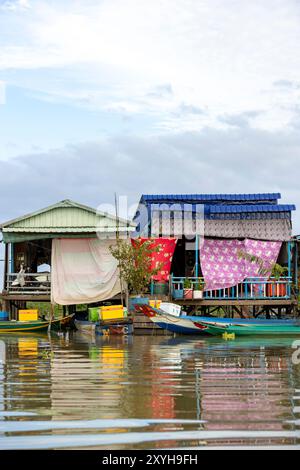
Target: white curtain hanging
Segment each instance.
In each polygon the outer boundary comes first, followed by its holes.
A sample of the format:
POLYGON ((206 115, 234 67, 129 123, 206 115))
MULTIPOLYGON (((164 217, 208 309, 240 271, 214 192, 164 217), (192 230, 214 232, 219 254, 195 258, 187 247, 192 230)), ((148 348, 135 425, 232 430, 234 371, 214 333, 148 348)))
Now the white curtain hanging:
POLYGON ((52 302, 61 305, 70 305, 92 303, 109 299, 121 292, 119 276, 118 263, 110 252, 110 247, 115 242, 111 240, 87 239, 55 239, 52 245, 52 283, 51 292, 52 302))

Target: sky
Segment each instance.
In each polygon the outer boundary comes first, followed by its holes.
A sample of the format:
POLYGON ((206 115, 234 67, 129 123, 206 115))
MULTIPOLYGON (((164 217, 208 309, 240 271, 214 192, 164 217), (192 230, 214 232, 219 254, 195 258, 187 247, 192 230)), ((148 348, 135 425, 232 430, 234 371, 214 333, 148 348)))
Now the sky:
MULTIPOLYGON (((95 207, 113 201, 115 192, 128 197, 130 204, 136 203, 142 193, 227 193, 282 192, 283 202, 300 205, 299 170, 300 145, 300 0, 131 0, 0 0, 0 221, 5 221, 68 198, 95 207)), ((300 233, 300 218, 294 215, 294 231, 300 233)))

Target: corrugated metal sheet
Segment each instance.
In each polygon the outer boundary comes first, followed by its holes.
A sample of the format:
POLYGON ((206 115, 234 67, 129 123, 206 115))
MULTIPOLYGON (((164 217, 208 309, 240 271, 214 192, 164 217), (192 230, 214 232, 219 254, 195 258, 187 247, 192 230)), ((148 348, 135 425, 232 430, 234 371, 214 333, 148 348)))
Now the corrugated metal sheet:
POLYGON ((53 209, 48 212, 44 212, 40 214, 16 222, 9 226, 10 230, 15 229, 27 230, 31 231, 33 229, 38 231, 41 229, 55 229, 63 227, 67 229, 76 229, 79 227, 93 227, 99 219, 95 214, 75 208, 69 207, 71 208, 59 208, 53 209))
POLYGON ((264 212, 268 213, 277 212, 290 212, 296 210, 295 205, 262 205, 256 204, 258 205, 230 205, 214 206, 210 206, 209 209, 210 213, 243 213, 264 212))
POLYGON ((260 194, 172 194, 150 195, 142 195, 141 201, 148 203, 156 203, 171 202, 178 203, 176 202, 219 203, 223 202, 227 203, 244 202, 246 201, 251 202, 259 202, 264 203, 273 202, 277 203, 277 200, 281 198, 281 193, 262 193, 260 194))
MULTIPOLYGON (((62 202, 50 207, 14 220, 10 222, 6 223, 1 226, 3 233, 83 233, 92 233, 98 230, 103 231, 116 231, 116 218, 111 215, 100 214, 94 209, 69 201, 62 201, 62 202)), ((120 218, 119 225, 120 231, 129 229, 134 231, 135 225, 120 218)))
MULTIPOLYGON (((243 204, 227 205, 214 205, 204 204, 204 211, 205 215, 216 214, 223 214, 227 213, 231 214, 238 213, 252 213, 263 212, 267 213, 286 212, 290 212, 296 210, 295 205, 269 205, 259 204, 247 205, 243 204)), ((203 204, 190 204, 186 206, 184 203, 173 204, 171 203, 165 203, 163 206, 158 204, 151 204, 151 211, 153 212, 157 211, 162 212, 166 211, 167 212, 171 210, 173 212, 179 211, 192 212, 194 213, 199 212, 199 208, 203 207, 203 204)))

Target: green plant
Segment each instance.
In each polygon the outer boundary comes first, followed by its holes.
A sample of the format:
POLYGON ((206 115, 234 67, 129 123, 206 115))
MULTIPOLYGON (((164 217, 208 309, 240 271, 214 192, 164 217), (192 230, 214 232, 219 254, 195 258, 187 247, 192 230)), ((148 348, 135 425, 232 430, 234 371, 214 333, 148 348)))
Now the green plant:
POLYGON ((186 278, 184 281, 184 289, 191 289, 192 287, 192 282, 191 280, 186 278))
POLYGON ((238 251, 238 257, 247 261, 251 263, 256 263, 259 269, 257 273, 261 276, 267 276, 275 278, 276 280, 280 280, 280 278, 286 276, 288 273, 288 268, 284 267, 277 263, 267 265, 264 259, 254 255, 248 253, 243 251, 238 251))
POLYGON ((158 247, 154 247, 151 240, 145 240, 138 239, 131 243, 126 240, 119 239, 114 246, 109 247, 113 256, 117 259, 120 272, 120 276, 122 280, 126 285, 129 293, 137 295, 138 294, 143 294, 148 287, 153 277, 159 273, 163 266, 162 262, 153 269, 151 255, 156 252, 159 252, 160 248, 158 247))
POLYGON ((288 268, 282 266, 276 263, 272 266, 271 277, 275 278, 277 281, 281 279, 279 278, 285 277, 288 273, 288 268))
MULTIPOLYGON (((39 312, 39 316, 42 318, 50 318, 51 314, 51 305, 50 303, 42 302, 28 302, 26 308, 31 309, 37 309, 39 312)), ((61 306, 55 305, 54 308, 54 318, 58 318, 62 317, 63 313, 63 309, 61 306)))
POLYGON ((250 254, 242 250, 241 249, 238 253, 239 260, 240 259, 242 259, 251 263, 256 263, 259 269, 258 273, 262 276, 265 276, 269 274, 272 268, 272 266, 266 266, 265 261, 265 260, 257 256, 253 255, 250 254))
POLYGON ((194 284, 194 290, 197 291, 204 291, 205 287, 205 282, 201 280, 197 280, 194 284))

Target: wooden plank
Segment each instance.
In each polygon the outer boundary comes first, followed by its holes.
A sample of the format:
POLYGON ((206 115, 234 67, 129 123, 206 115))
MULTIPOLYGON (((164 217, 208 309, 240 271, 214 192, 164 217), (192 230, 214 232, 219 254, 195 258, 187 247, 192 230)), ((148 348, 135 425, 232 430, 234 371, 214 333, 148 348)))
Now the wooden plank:
POLYGON ((46 302, 50 302, 51 298, 50 294, 46 295, 25 295, 19 294, 21 295, 13 294, 9 294, 5 292, 4 291, 1 295, 2 299, 10 301, 11 300, 29 302, 41 302, 45 301, 46 302))

